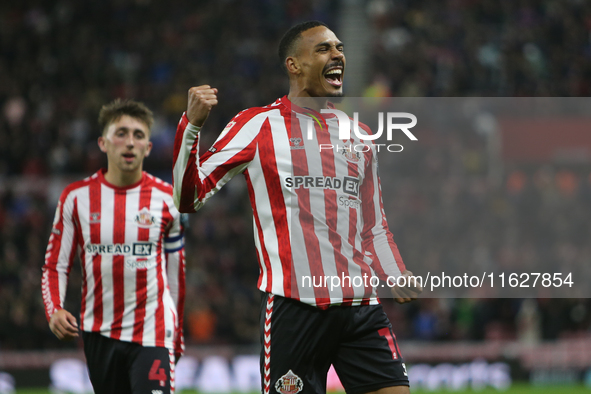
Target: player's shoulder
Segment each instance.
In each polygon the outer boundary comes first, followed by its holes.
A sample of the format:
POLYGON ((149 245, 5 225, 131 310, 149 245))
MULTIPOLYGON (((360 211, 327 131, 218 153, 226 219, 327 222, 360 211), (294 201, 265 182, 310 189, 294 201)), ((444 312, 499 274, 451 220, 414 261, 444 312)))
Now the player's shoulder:
POLYGON ((99 172, 83 179, 75 181, 69 184, 63 189, 62 194, 62 199, 64 199, 82 189, 83 189, 96 182, 100 182, 99 179, 99 172))
POLYGON ((278 102, 273 103, 265 106, 248 108, 243 110, 234 116, 221 132, 219 138, 230 136, 233 137, 241 130, 259 130, 261 122, 255 121, 251 122, 252 120, 262 114, 268 113, 271 111, 279 109, 278 102), (256 125, 254 129, 250 128, 251 125, 256 125))
POLYGON ((145 186, 148 186, 159 191, 172 196, 173 189, 172 185, 165 181, 151 174, 144 172, 144 177, 143 181, 145 186))
POLYGON ((278 108, 279 100, 271 104, 265 106, 255 107, 251 107, 243 110, 234 116, 233 121, 241 120, 246 121, 254 117, 259 114, 267 112, 278 108))
MULTIPOLYGON (((359 128, 359 132, 362 134, 368 135, 372 135, 374 134, 370 127, 364 123, 359 121, 357 123, 359 128)), ((349 117, 349 118, 351 121, 351 126, 354 127, 355 123, 353 118, 349 117)))

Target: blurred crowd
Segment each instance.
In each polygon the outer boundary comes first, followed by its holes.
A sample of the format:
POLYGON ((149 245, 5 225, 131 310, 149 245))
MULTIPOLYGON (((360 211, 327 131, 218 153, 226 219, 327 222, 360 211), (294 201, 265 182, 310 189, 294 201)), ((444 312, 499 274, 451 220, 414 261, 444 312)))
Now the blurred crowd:
MULTIPOLYGON (((57 1, 26 0, 0 3, 0 305, 0 350, 63 347, 47 329, 40 291, 40 272, 56 202, 55 187, 93 173, 106 162, 96 145, 98 134, 96 118, 101 105, 119 96, 142 100, 155 111, 154 149, 144 168, 170 182, 172 146, 177 122, 186 105, 186 89, 205 82, 219 88, 220 103, 208 121, 201 146, 208 147, 228 120, 243 108, 270 103, 289 89, 276 57, 277 44, 286 28, 302 20, 319 19, 333 27, 338 36, 340 0, 275 2, 270 0, 189 1, 119 0, 57 1)), ((366 96, 586 96, 591 91, 591 2, 579 1, 368 0, 365 7, 373 33, 366 96)), ((590 237, 591 169, 589 162, 572 166, 505 166, 501 183, 491 183, 487 175, 485 141, 474 131, 438 139, 410 155, 397 156, 399 170, 383 185, 390 227, 407 264, 426 266, 454 258, 486 265, 510 266, 516 261, 550 258, 582 265, 591 261, 590 237), (470 220, 477 214, 482 220, 470 220)), ((234 179, 196 215, 190 215, 186 241, 187 271, 186 331, 188 344, 257 344, 260 292, 255 288, 258 268, 253 242, 251 212, 243 179, 234 179)), ((385 298, 384 303, 399 338, 438 340, 522 339, 532 341, 586 334, 591 326, 591 302, 579 299, 426 299, 400 307, 385 298)), ((80 270, 73 268, 66 307, 76 311, 79 301, 80 270)))
POLYGON ((584 0, 567 0, 563 1, 537 0, 500 1, 492 0, 448 0, 444 1, 424 0, 373 0, 368 3, 368 12, 375 30, 372 63, 375 89, 384 90, 395 96, 588 96, 591 92, 591 46, 590 42, 591 24, 591 4, 584 0))

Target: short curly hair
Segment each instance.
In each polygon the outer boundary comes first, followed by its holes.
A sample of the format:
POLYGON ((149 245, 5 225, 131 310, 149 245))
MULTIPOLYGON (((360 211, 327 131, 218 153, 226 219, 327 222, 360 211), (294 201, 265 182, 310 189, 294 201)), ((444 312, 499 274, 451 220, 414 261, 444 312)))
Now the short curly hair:
POLYGON ((328 27, 325 23, 316 20, 314 21, 309 21, 303 22, 292 27, 285 33, 280 42, 278 51, 279 59, 284 70, 287 71, 285 64, 285 59, 293 54, 296 46, 296 42, 301 38, 301 34, 306 31, 312 28, 320 26, 328 27))
POLYGON ((146 125, 149 131, 151 131, 154 121, 154 117, 152 112, 145 104, 129 99, 122 99, 118 98, 113 101, 102 106, 99 114, 98 121, 101 133, 104 134, 110 124, 120 119, 123 115, 127 115, 140 121, 146 125))

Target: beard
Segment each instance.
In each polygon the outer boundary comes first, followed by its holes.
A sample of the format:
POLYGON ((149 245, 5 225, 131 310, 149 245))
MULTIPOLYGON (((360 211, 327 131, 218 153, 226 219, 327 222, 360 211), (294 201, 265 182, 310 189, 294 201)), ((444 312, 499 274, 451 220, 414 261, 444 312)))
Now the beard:
POLYGON ((344 97, 344 94, 342 90, 337 92, 331 93, 329 93, 327 97, 336 98, 340 98, 344 97))
POLYGON ((328 97, 332 100, 329 100, 333 103, 338 103, 342 102, 345 97, 345 95, 343 91, 341 90, 342 91, 334 92, 332 93, 327 96, 328 97))

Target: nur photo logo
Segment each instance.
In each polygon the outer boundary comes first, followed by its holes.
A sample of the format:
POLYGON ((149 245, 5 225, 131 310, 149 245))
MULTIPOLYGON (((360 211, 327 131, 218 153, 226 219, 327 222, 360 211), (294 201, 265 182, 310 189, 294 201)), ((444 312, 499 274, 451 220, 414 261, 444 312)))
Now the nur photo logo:
MULTIPOLYGON (((386 141, 392 141, 394 130, 400 130, 410 141, 418 141, 417 137, 409 130, 417 125, 417 118, 414 114, 407 112, 377 112, 378 127, 376 132, 372 134, 365 132, 359 124, 359 112, 353 112, 353 118, 349 117, 346 112, 336 109, 321 109, 320 114, 331 114, 336 116, 339 131, 338 136, 344 143, 343 145, 339 144, 319 144, 320 151, 327 150, 354 152, 366 152, 370 150, 372 146, 376 147, 378 153, 383 146, 390 152, 401 152, 404 147, 400 144, 393 144, 373 143, 386 132, 386 141), (352 135, 351 127, 355 136, 362 142, 369 141, 369 144, 363 143, 353 144, 349 143, 352 135), (402 123, 398 120, 408 120, 402 123)), ((322 127, 320 122, 313 114, 308 114, 313 119, 308 119, 307 127, 306 140, 314 140, 314 121, 322 127)))

